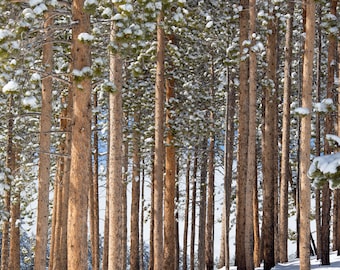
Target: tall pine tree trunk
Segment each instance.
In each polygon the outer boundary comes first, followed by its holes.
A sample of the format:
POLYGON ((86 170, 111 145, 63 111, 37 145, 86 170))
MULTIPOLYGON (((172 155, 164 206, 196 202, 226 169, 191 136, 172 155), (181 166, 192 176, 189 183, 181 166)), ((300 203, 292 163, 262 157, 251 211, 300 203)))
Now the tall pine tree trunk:
POLYGON ((242 7, 240 14, 239 24, 240 28, 240 40, 239 38, 241 58, 239 66, 240 70, 239 71, 240 75, 239 78, 240 82, 239 87, 239 111, 238 146, 237 169, 237 191, 236 202, 237 206, 236 219, 236 264, 239 270, 246 270, 245 249, 245 241, 246 233, 245 229, 246 211, 246 192, 248 151, 249 112, 248 108, 249 102, 249 86, 248 82, 249 78, 249 59, 244 53, 245 45, 245 41, 248 40, 249 28, 249 0, 241 0, 240 4, 242 7))
MULTIPOLYGON (((290 150, 290 111, 291 79, 292 44, 293 22, 293 16, 289 16, 287 19, 286 29, 285 46, 284 78, 283 108, 282 131, 282 146, 280 188, 280 199, 279 222, 279 240, 280 256, 279 261, 283 263, 288 261, 288 246, 287 248, 288 240, 288 186, 290 174, 289 162, 290 158, 289 154, 290 150)), ((288 2, 288 6, 287 9, 289 14, 293 14, 295 2, 288 2)))
MULTIPOLYGON (((257 97, 257 88, 256 67, 257 69, 256 53, 250 49, 249 56, 249 117, 248 132, 247 174, 245 192, 246 192, 245 223, 245 253, 246 269, 254 269, 254 225, 253 200, 254 184, 257 180, 256 157, 256 132, 257 128, 256 113, 257 107, 256 103, 257 97)), ((249 36, 252 37, 256 34, 256 0, 249 0, 249 36)), ((255 45, 253 37, 251 41, 251 46, 255 45)))
MULTIPOLYGON (((212 270, 214 266, 214 215, 215 217, 214 208, 214 197, 215 167, 215 144, 214 121, 214 112, 210 110, 210 115, 209 117, 211 129, 209 140, 208 157, 208 202, 207 206, 206 229, 205 253, 206 269, 208 270, 212 270)), ((214 56, 212 52, 211 75, 211 80, 210 93, 212 101, 213 102, 212 107, 215 108, 214 104, 214 100, 215 90, 214 91, 215 77, 214 56)))
POLYGON ((71 161, 70 175, 69 198, 69 205, 67 232, 68 270, 84 269, 87 268, 88 247, 87 238, 88 193, 91 176, 90 168, 91 164, 91 80, 89 76, 85 74, 80 78, 76 76, 79 71, 86 72, 91 66, 91 57, 89 45, 79 40, 78 35, 82 33, 90 33, 90 21, 89 14, 84 11, 84 0, 72 0, 72 21, 77 22, 72 29, 72 41, 71 52, 73 68, 72 84, 73 104, 72 130, 71 161))
MULTIPOLYGON (((114 84, 116 88, 114 93, 110 93, 109 97, 110 117, 110 131, 109 170, 109 234, 108 259, 108 269, 123 269, 123 265, 125 258, 123 258, 123 246, 122 239, 125 228, 123 228, 123 207, 123 175, 122 171, 123 165, 123 134, 122 127, 123 123, 122 100, 122 87, 123 81, 122 74, 122 60, 120 55, 111 53, 110 56, 110 79, 114 84)), ((116 31, 114 23, 112 24, 111 35, 111 42, 115 42, 115 35, 116 31)))
POLYGON ((20 210, 21 198, 20 194, 21 190, 21 187, 15 187, 12 191, 12 200, 10 214, 11 218, 10 225, 10 242, 9 263, 8 270, 16 270, 21 268, 20 263, 20 210))
MULTIPOLYGON (((52 76, 48 76, 42 79, 42 98, 40 122, 40 141, 39 164, 39 171, 38 204, 36 238, 36 243, 34 265, 34 270, 46 270, 46 255, 48 232, 49 204, 49 188, 50 166, 50 144, 51 138, 50 134, 51 129, 52 99, 52 76)), ((53 24, 53 20, 50 12, 44 12, 44 34, 46 35, 45 42, 43 45, 42 60, 46 73, 51 75, 53 67, 53 52, 52 33, 51 29, 53 24)))
MULTIPOLYGON (((310 150, 311 128, 311 114, 303 116, 301 120, 300 170, 300 204, 300 244, 299 248, 300 258, 300 270, 310 270, 310 202, 311 186, 307 174, 310 164, 310 150)), ((308 109, 311 113, 312 109, 312 95, 313 73, 313 60, 314 50, 315 28, 315 4, 314 0, 305 0, 306 10, 306 33, 304 50, 303 67, 302 103, 302 107, 308 109)))
POLYGON ((166 112, 166 123, 167 127, 166 144, 165 155, 166 153, 165 162, 165 183, 164 206, 164 264, 163 269, 168 269, 170 270, 175 269, 176 257, 176 233, 175 206, 176 184, 176 154, 175 150, 173 128, 171 122, 173 119, 171 112, 173 110, 171 100, 175 97, 174 80, 173 78, 168 78, 166 81, 166 101, 169 107, 166 112))
POLYGON ((189 215, 190 195, 190 179, 191 159, 192 157, 189 151, 187 158, 186 166, 185 189, 185 207, 184 212, 185 210, 184 219, 183 240, 183 249, 182 258, 183 266, 183 270, 187 270, 188 266, 187 258, 188 258, 187 254, 188 248, 188 237, 189 219, 189 215))
POLYGON ((156 74, 155 97, 155 145, 154 168, 154 194, 153 198, 154 202, 153 208, 154 222, 153 240, 154 248, 153 264, 154 270, 159 270, 163 269, 163 202, 163 177, 164 155, 164 144, 163 140, 164 130, 164 88, 165 80, 164 76, 165 38, 163 26, 164 20, 163 11, 160 11, 157 20, 157 65, 156 74))
MULTIPOLYGON (((92 270, 99 270, 99 210, 98 186, 99 176, 99 141, 97 128, 98 122, 98 117, 96 113, 93 118, 93 124, 95 128, 93 135, 93 173, 89 199, 90 208, 91 240, 92 262, 92 270)), ((93 105, 95 109, 98 105, 98 96, 96 91, 93 96, 93 105)))
POLYGON ((196 193, 197 195, 196 188, 197 177, 198 161, 198 147, 196 147, 194 154, 193 174, 192 175, 192 193, 191 210, 192 208, 191 215, 191 226, 190 247, 190 270, 194 270, 195 268, 195 248, 196 228, 196 193))
MULTIPOLYGON (((267 48, 267 69, 266 74, 267 76, 264 96, 265 102, 264 125, 265 127, 263 137, 264 142, 263 155, 263 231, 263 245, 264 265, 264 269, 268 270, 275 266, 275 203, 275 190, 277 178, 275 167, 275 162, 277 162, 275 151, 277 147, 275 144, 276 140, 276 119, 275 115, 277 111, 276 104, 277 93, 275 88, 276 76, 276 53, 277 31, 275 23, 275 14, 271 13, 271 18, 268 23, 267 48)), ((272 1, 269 5, 273 5, 272 1)))
POLYGON ((140 113, 137 109, 134 113, 134 123, 135 125, 133 131, 133 167, 132 176, 131 213, 131 219, 130 223, 131 231, 130 236, 131 240, 130 255, 130 268, 132 269, 139 270, 140 266, 140 250, 143 246, 140 246, 139 237, 139 224, 140 202, 140 141, 140 132, 138 126, 140 122, 140 113))

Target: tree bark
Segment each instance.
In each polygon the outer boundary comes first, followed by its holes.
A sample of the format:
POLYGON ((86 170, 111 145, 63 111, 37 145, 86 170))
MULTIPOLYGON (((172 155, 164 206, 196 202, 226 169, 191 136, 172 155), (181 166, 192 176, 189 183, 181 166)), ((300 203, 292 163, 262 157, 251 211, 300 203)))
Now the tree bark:
POLYGON ((206 221, 206 213, 207 181, 207 163, 208 159, 207 154, 207 140, 208 139, 204 138, 201 143, 201 156, 200 165, 201 169, 200 174, 200 193, 199 198, 200 196, 199 205, 199 221, 198 242, 198 270, 205 270, 205 243, 206 221))
POLYGON ((164 73, 165 49, 165 38, 163 26, 164 18, 163 11, 160 11, 157 20, 157 63, 156 74, 155 97, 155 145, 154 168, 154 230, 153 235, 154 251, 154 262, 153 260, 154 270, 159 270, 163 269, 163 177, 164 155, 164 144, 163 140, 164 130, 164 86, 165 82, 164 73))
MULTIPOLYGON (((206 266, 206 270, 212 270, 214 266, 214 219, 215 215, 214 210, 214 197, 215 167, 214 163, 215 161, 215 144, 214 121, 214 112, 210 110, 210 115, 209 117, 211 129, 209 141, 208 156, 208 197, 206 225, 205 256, 206 266)), ((212 107, 215 108, 214 104, 215 88, 215 75, 214 56, 212 52, 211 67, 211 80, 210 93, 212 101, 213 102, 212 107)))
POLYGON ((275 21, 275 13, 270 13, 271 18, 268 23, 268 28, 269 32, 267 36, 267 72, 266 70, 267 80, 265 90, 265 96, 264 133, 263 138, 264 142, 263 155, 263 246, 264 266, 264 270, 268 270, 275 266, 275 191, 277 177, 275 168, 276 168, 275 162, 277 162, 275 151, 277 149, 276 140, 277 142, 276 134, 277 136, 276 117, 277 110, 276 106, 277 92, 275 88, 276 76, 276 67, 277 31, 275 21))
POLYGON ((11 204, 10 217, 11 215, 10 230, 10 242, 9 259, 9 263, 8 270, 15 270, 20 269, 20 210, 21 198, 20 193, 21 191, 19 186, 16 190, 13 190, 13 199, 11 204))
MULTIPOLYGON (((301 137, 300 160, 300 182, 301 192, 300 215, 301 213, 300 222, 300 245, 299 249, 300 257, 300 269, 305 270, 310 269, 310 193, 311 195, 310 186, 310 181, 308 178, 307 174, 310 164, 310 150, 311 128, 311 115, 309 114, 302 117, 301 122, 301 137)), ((311 113, 312 109, 312 95, 313 73, 313 60, 314 50, 315 28, 315 4, 314 0, 305 0, 306 10, 306 33, 304 50, 303 67, 302 103, 302 107, 308 109, 311 113)))
POLYGON ((166 155, 165 162, 165 183, 164 206, 164 264, 163 268, 171 270, 175 269, 176 257, 176 229, 175 208, 176 186, 176 152, 174 142, 175 136, 174 138, 173 128, 171 124, 173 117, 170 110, 174 109, 171 104, 171 100, 175 97, 175 93, 174 84, 175 82, 173 78, 168 78, 166 81, 166 99, 167 103, 170 107, 166 112, 166 122, 167 128, 166 143, 166 147, 165 151, 166 155))
MULTIPOLYGON (((291 103, 290 99, 291 91, 291 73, 292 51, 293 16, 288 16, 286 23, 285 51, 284 72, 283 114, 282 125, 282 146, 281 165, 280 190, 279 235, 279 242, 280 252, 279 261, 283 263, 288 261, 288 187, 290 172, 289 164, 290 158, 289 154, 290 150, 290 107, 291 103)), ((288 2, 287 10, 288 14, 294 14, 294 2, 288 2)))
MULTIPOLYGON (((98 192, 99 170, 99 141, 97 128, 98 122, 98 117, 96 113, 93 118, 93 122, 94 127, 96 127, 93 133, 93 173, 91 186, 90 191, 90 209, 91 231, 91 240, 92 262, 92 270, 99 270, 100 257, 99 256, 99 209, 98 192)), ((93 98, 93 105, 96 109, 98 105, 98 97, 97 93, 94 93, 93 98)))
POLYGON ((192 178, 192 197, 191 208, 192 208, 191 215, 191 222, 190 251, 190 270, 194 270, 195 268, 195 248, 196 228, 196 193, 197 195, 196 188, 197 177, 198 161, 198 147, 196 146, 194 157, 193 171, 192 178))
MULTIPOLYGON (((73 72, 72 83, 73 105, 71 159, 69 197, 69 205, 67 232, 68 270, 87 268, 88 247, 87 238, 88 191, 90 182, 91 150, 91 78, 85 74, 83 78, 77 78, 73 72)), ((91 57, 89 45, 82 42, 77 38, 80 33, 90 33, 90 21, 89 14, 84 11, 84 0, 74 0, 72 3, 72 21, 77 22, 72 29, 72 42, 71 51, 73 71, 83 71, 91 67, 91 57)))
POLYGON ((186 175, 185 180, 186 178, 185 185, 185 209, 184 220, 183 241, 183 251, 182 258, 183 266, 183 270, 187 270, 188 268, 188 264, 187 260, 188 256, 187 257, 188 245, 188 237, 189 219, 189 215, 190 195, 190 179, 191 159, 192 157, 189 151, 186 164, 186 175))
MULTIPOLYGON (((42 79, 42 98, 40 122, 40 137, 39 168, 38 183, 39 181, 38 194, 38 203, 36 235, 36 243, 34 265, 34 270, 46 270, 46 255, 48 232, 49 202, 49 188, 50 166, 50 143, 51 139, 50 132, 52 124, 51 120, 52 108, 52 76, 48 76, 42 79)), ((44 27, 45 43, 43 44, 42 63, 47 74, 51 74, 53 69, 53 55, 52 30, 53 20, 50 12, 44 12, 44 27)))
POLYGON ((133 167, 132 176, 131 213, 131 219, 130 224, 131 230, 130 237, 131 241, 130 256, 130 268, 133 270, 139 270, 140 266, 140 258, 139 249, 143 247, 140 246, 139 237, 139 230, 140 196, 140 143, 140 134, 139 129, 140 117, 140 113, 137 109, 134 113, 133 141, 133 167))
MULTIPOLYGON (((245 240, 245 261, 246 269, 254 269, 254 223, 253 200, 254 184, 257 180, 256 150, 256 137, 257 123, 256 119, 257 115, 257 103, 256 105, 257 97, 257 84, 256 71, 257 67, 256 54, 252 48, 249 50, 249 80, 248 113, 249 113, 248 117, 249 121, 248 126, 247 172, 247 176, 245 186, 246 197, 245 206, 245 240)), ((253 35, 256 34, 256 0, 249 0, 249 36, 252 37, 251 46, 255 46, 253 35)))
POLYGON ((14 121, 13 112, 14 100, 11 94, 8 99, 8 104, 7 111, 8 109, 7 135, 6 158, 6 167, 10 169, 9 173, 5 178, 5 183, 7 187, 4 192, 4 211, 6 211, 7 217, 3 222, 2 231, 1 257, 1 270, 7 270, 9 265, 9 248, 10 242, 9 238, 10 218, 11 200, 12 178, 11 174, 13 174, 15 169, 15 153, 13 147, 13 135, 14 121))
MULTIPOLYGON (((109 179, 109 236, 108 259, 108 269, 123 269, 123 249, 123 245, 122 241, 123 235, 123 212, 123 175, 122 169, 123 165, 123 137, 122 128, 123 124, 122 99, 122 86, 123 82, 122 73, 122 60, 120 55, 111 53, 110 56, 110 79, 114 84, 116 88, 114 93, 110 93, 109 97, 110 117, 110 134, 109 179)), ((115 43, 115 25, 112 24, 111 35, 110 40, 115 43)))
POLYGON ((241 57, 239 66, 240 70, 239 71, 240 75, 239 78, 240 82, 239 87, 239 118, 238 139, 237 176, 237 189, 236 202, 237 206, 236 221, 236 264, 239 270, 246 270, 245 240, 246 234, 245 228, 246 214, 246 192, 247 170, 248 151, 249 111, 248 104, 249 106, 249 60, 247 55, 245 55, 245 43, 248 39, 249 29, 249 0, 240 0, 240 4, 242 7, 240 14, 239 24, 240 28, 240 36, 239 40, 241 57))

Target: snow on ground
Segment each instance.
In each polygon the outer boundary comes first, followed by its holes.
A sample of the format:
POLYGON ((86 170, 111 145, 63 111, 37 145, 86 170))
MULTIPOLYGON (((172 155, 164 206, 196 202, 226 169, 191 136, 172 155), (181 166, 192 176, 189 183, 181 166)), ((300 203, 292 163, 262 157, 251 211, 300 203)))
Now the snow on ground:
MULTIPOLYGON (((330 265, 321 265, 321 261, 316 259, 316 257, 311 257, 311 269, 328 270, 339 270, 340 268, 340 256, 337 256, 337 252, 331 252, 330 259, 330 265)), ((295 260, 291 260, 287 263, 282 264, 280 263, 275 266, 272 270, 299 270, 299 259, 293 259, 295 260)), ((230 267, 230 270, 237 270, 237 267, 230 267)), ((263 270, 263 266, 258 268, 254 268, 257 270, 263 270)), ((225 268, 222 268, 218 270, 225 270, 225 268)))
MULTIPOLYGON (((316 257, 312 257, 311 260, 311 269, 317 269, 326 270, 330 269, 334 270, 336 269, 340 269, 340 256, 337 256, 337 252, 332 252, 330 256, 330 265, 321 265, 321 261, 316 259, 316 257)), ((284 264, 279 264, 272 269, 279 270, 299 270, 299 259, 296 259, 284 264)), ((259 270, 263 268, 257 268, 259 270)))

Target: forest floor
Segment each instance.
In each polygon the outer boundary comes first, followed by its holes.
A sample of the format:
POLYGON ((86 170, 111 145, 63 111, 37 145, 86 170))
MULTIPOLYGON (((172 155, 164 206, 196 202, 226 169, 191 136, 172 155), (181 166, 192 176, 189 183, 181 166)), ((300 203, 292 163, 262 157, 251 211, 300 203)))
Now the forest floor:
MULTIPOLYGON (((315 269, 326 270, 330 269, 333 270, 337 269, 340 270, 340 256, 337 256, 337 252, 335 251, 336 252, 331 252, 330 257, 330 265, 321 265, 321 261, 316 259, 316 257, 311 257, 311 269, 315 269)), ((271 269, 280 270, 299 270, 299 259, 295 259, 288 262, 289 263, 279 264, 273 268, 271 269)), ((260 270, 263 268, 256 268, 256 270, 260 270)))
MULTIPOLYGON (((328 270, 340 270, 340 256, 337 256, 337 252, 331 252, 330 257, 330 265, 321 265, 321 261, 316 259, 316 257, 311 257, 311 269, 328 270)), ((293 259, 295 260, 290 260, 289 262, 282 264, 280 263, 275 266, 272 270, 299 270, 299 259, 293 259)), ((235 270, 238 268, 236 267, 230 267, 230 270, 235 270)), ((264 268, 260 267, 259 268, 255 268, 255 270, 264 270, 262 269, 264 268)), ((219 270, 224 270, 224 268, 223 268, 219 270)))

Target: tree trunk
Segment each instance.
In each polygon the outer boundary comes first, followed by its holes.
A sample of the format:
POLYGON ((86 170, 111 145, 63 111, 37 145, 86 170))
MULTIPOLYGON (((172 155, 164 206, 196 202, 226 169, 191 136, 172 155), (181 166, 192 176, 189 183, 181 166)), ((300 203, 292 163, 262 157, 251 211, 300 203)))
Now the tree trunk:
POLYGON ((327 181, 323 186, 322 191, 322 210, 321 221, 322 219, 321 228, 321 264, 324 265, 329 265, 330 263, 330 222, 331 216, 330 218, 331 204, 331 198, 329 184, 327 181))
POLYGON ((21 199, 20 194, 20 187, 16 189, 18 190, 13 190, 13 196, 10 213, 11 218, 10 227, 10 242, 9 261, 9 265, 8 270, 15 270, 20 269, 20 202, 21 199))
POLYGON ((225 225, 223 228, 224 239, 225 253, 225 260, 224 264, 227 270, 229 268, 230 263, 229 244, 229 236, 230 216, 230 212, 232 192, 233 167, 234 157, 233 153, 234 153, 235 126, 234 120, 235 114, 235 92, 229 83, 232 79, 229 75, 230 73, 228 68, 228 80, 226 104, 226 120, 225 125, 227 131, 224 138, 225 142, 224 167, 225 165, 224 174, 224 203, 225 221, 225 225))
POLYGON ((154 270, 159 270, 163 269, 163 177, 164 155, 164 144, 163 140, 164 128, 163 124, 164 122, 164 86, 165 80, 164 76, 165 46, 165 38, 163 26, 164 18, 163 11, 161 11, 157 19, 157 67, 156 74, 155 97, 155 145, 154 168, 154 230, 153 235, 154 251, 154 270))
MULTIPOLYGON (((254 269, 254 225, 253 200, 254 184, 257 180, 256 150, 256 137, 257 123, 256 119, 257 115, 257 103, 256 105, 257 97, 257 84, 256 71, 257 67, 256 54, 253 50, 250 50, 249 55, 249 78, 248 115, 248 123, 247 168, 247 175, 245 185, 246 198, 245 205, 245 245, 244 243, 245 250, 245 261, 246 269, 254 269)), ((251 38, 256 32, 256 0, 249 0, 249 35, 251 38)), ((256 39, 252 38, 251 46, 255 45, 254 40, 256 39)))
MULTIPOLYGON (((206 229, 205 252, 206 270, 212 270, 214 267, 214 206, 214 194, 215 168, 214 164, 215 160, 214 155, 215 157, 215 145, 214 122, 214 112, 210 110, 210 117, 211 129, 209 141, 208 158, 208 203, 207 208, 206 229)), ((215 89, 214 91, 215 77, 214 56, 212 52, 211 75, 211 84, 210 89, 211 87, 210 93, 212 101, 212 107, 215 108, 214 101, 215 89)))
POLYGON ((199 219, 198 252, 198 270, 205 270, 205 243, 206 221, 206 212, 207 182, 207 158, 208 160, 207 153, 207 140, 208 139, 204 138, 201 144, 201 159, 200 186, 200 190, 199 213, 199 219))
MULTIPOLYGON (((123 143, 123 156, 122 178, 123 180, 121 197, 122 196, 122 233, 121 237, 122 245, 122 269, 126 269, 127 267, 127 245, 128 223, 127 218, 128 220, 127 201, 127 191, 128 177, 129 155, 128 157, 129 149, 129 143, 126 139, 123 143)), ((122 117, 124 118, 123 114, 122 112, 122 117)), ((124 122, 125 124, 125 119, 124 122)))
MULTIPOLYGON (((116 88, 114 93, 110 93, 109 97, 110 117, 110 135, 109 178, 109 237, 108 260, 108 269, 123 269, 123 261, 127 258, 123 258, 123 245, 122 241, 123 237, 123 215, 122 211, 123 199, 123 174, 122 170, 123 164, 123 139, 122 124, 123 120, 122 103, 122 58, 117 54, 110 53, 110 79, 114 84, 116 88)), ((115 25, 112 23, 111 36, 111 42, 115 42, 115 25)))
MULTIPOLYGON (((321 72, 322 60, 322 40, 321 25, 319 22, 317 25, 317 34, 316 45, 317 49, 316 60, 316 94, 317 102, 321 102, 321 78, 322 70, 321 72)), ((319 186, 315 191, 315 215, 316 229, 317 255, 317 259, 320 259, 321 251, 321 242, 322 244, 321 237, 321 194, 319 186)), ((321 119, 322 117, 318 114, 316 114, 315 127, 315 155, 320 157, 321 151, 321 119)), ((320 3, 317 6, 317 13, 318 21, 321 22, 322 12, 322 7, 320 3)))
MULTIPOLYGON (((109 241, 109 205, 110 197, 109 192, 110 186, 107 182, 106 184, 106 188, 105 207, 104 228, 103 252, 102 257, 102 270, 108 270, 108 261, 109 241)), ((110 128, 109 126, 108 134, 107 151, 108 153, 106 161, 108 165, 109 164, 110 150, 110 135, 109 137, 110 132, 110 128)), ((108 166, 107 168, 106 175, 107 179, 109 179, 109 172, 110 170, 108 166)))
POLYGON ((191 159, 192 155, 191 157, 190 151, 188 154, 186 166, 186 175, 185 180, 186 178, 185 185, 185 210, 184 219, 183 240, 183 253, 182 258, 183 266, 183 270, 187 270, 188 266, 187 260, 188 256, 187 252, 188 248, 188 235, 189 219, 189 215, 190 195, 190 179, 191 159))
POLYGON ((194 155, 193 173, 192 176, 192 199, 191 206, 192 210, 191 215, 191 230, 190 249, 190 270, 194 270, 195 268, 195 248, 196 228, 196 185, 197 179, 198 159, 198 147, 196 147, 194 155))
POLYGON ((249 0, 240 0, 241 9, 239 22, 240 26, 240 39, 239 39, 241 58, 239 66, 240 70, 239 71, 240 75, 239 78, 240 82, 239 87, 239 119, 238 142, 237 181, 237 189, 236 202, 237 206, 236 221, 236 264, 239 270, 246 270, 245 240, 246 234, 245 228, 246 212, 246 192, 247 170, 248 152, 249 110, 248 106, 249 104, 249 59, 244 53, 245 45, 245 41, 248 40, 249 26, 249 0))
MULTIPOLYGON (((91 80, 89 76, 85 75, 81 78, 76 77, 74 72, 73 72, 72 83, 73 105, 71 159, 69 197, 69 205, 67 232, 68 270, 83 269, 87 268, 88 250, 87 233, 88 195, 90 180, 91 176, 90 172, 91 160, 91 80)), ((85 71, 91 66, 91 57, 89 45, 82 42, 77 38, 80 33, 90 33, 90 21, 89 14, 84 11, 84 0, 74 0, 72 3, 72 20, 79 23, 73 25, 72 32, 72 41, 71 52, 73 63, 73 71, 85 71)))
POLYGON ((173 128, 170 122, 173 120, 173 116, 171 112, 174 108, 172 107, 171 100, 175 97, 174 86, 174 79, 169 77, 166 81, 166 101, 170 108, 166 112, 166 122, 167 128, 166 143, 166 147, 165 154, 166 152, 165 165, 165 183, 164 206, 164 262, 163 269, 167 269, 171 270, 175 269, 176 257, 176 231, 175 208, 176 186, 176 155, 174 141, 174 137, 173 128))
MULTIPOLYGON (((288 261, 288 249, 287 245, 288 243, 288 186, 290 174, 289 162, 290 158, 289 154, 290 150, 290 113, 291 77, 292 48, 293 17, 294 16, 289 16, 287 19, 286 24, 285 50, 284 75, 283 111, 282 128, 282 141, 281 170, 280 195, 279 232, 280 262, 283 263, 288 261)), ((288 2, 287 10, 288 14, 294 14, 294 2, 288 2)))
POLYGON ((10 244, 9 238, 10 218, 11 216, 10 211, 11 207, 11 203, 12 175, 15 169, 15 153, 13 147, 13 135, 14 121, 13 112, 14 100, 11 94, 8 99, 8 115, 7 134, 7 138, 6 161, 6 167, 10 169, 10 173, 5 177, 5 183, 7 187, 4 191, 4 211, 6 211, 7 217, 3 222, 2 229, 2 234, 1 257, 1 270, 7 270, 9 265, 9 242, 10 244))
POLYGON ((144 211, 145 205, 144 207, 145 195, 145 166, 144 157, 142 160, 142 169, 141 192, 141 207, 140 228, 140 232, 141 230, 140 237, 140 265, 140 270, 144 270, 145 269, 144 266, 145 263, 144 258, 144 211))
MULTIPOLYGON (((300 254, 300 269, 305 270, 310 269, 310 193, 311 195, 310 186, 310 181, 308 178, 307 174, 310 164, 310 150, 311 128, 311 115, 309 114, 302 117, 301 122, 301 137, 300 160, 300 185, 301 189, 300 210, 300 248, 299 246, 300 254)), ((305 0, 306 8, 306 33, 304 50, 303 67, 302 103, 302 107, 309 109, 310 113, 312 110, 312 95, 313 73, 313 60, 314 50, 315 28, 315 4, 314 0, 305 0)))
POLYGON ((278 147, 275 145, 277 138, 276 139, 277 131, 275 114, 277 113, 276 103, 277 93, 275 89, 276 75, 276 53, 277 31, 275 23, 275 14, 269 14, 273 17, 268 22, 267 49, 267 72, 266 70, 267 80, 265 88, 265 97, 264 133, 263 138, 264 142, 263 155, 263 246, 264 266, 264 270, 268 270, 275 266, 275 197, 277 176, 275 168, 276 168, 275 162, 277 162, 275 151, 278 147))
MULTIPOLYGON (((50 134, 52 122, 51 124, 52 104, 51 105, 52 96, 52 77, 49 76, 42 79, 42 98, 40 122, 40 141, 39 164, 39 172, 38 203, 36 237, 36 243, 34 265, 35 270, 46 270, 46 255, 48 232, 49 204, 49 188, 50 166, 50 144, 51 138, 50 134)), ((52 30, 53 20, 50 12, 44 12, 44 25, 45 43, 43 44, 42 63, 47 74, 51 74, 53 67, 53 55, 52 30)))
POLYGON ((139 230, 140 196, 140 132, 138 126, 140 122, 140 112, 136 110, 134 113, 134 122, 135 126, 133 128, 133 144, 132 148, 133 154, 133 165, 132 178, 131 211, 131 219, 130 224, 131 230, 130 237, 131 241, 130 254, 130 270, 139 270, 140 266, 140 258, 139 249, 143 247, 140 246, 139 237, 139 230))
MULTIPOLYGON (((99 142, 97 127, 93 134, 93 146, 94 150, 93 157, 93 174, 91 186, 90 191, 90 209, 91 231, 91 239, 92 261, 92 270, 99 270, 99 210, 98 192, 99 170, 99 142)), ((94 93, 93 98, 93 105, 96 109, 98 105, 98 98, 97 93, 94 93)), ((94 123, 93 124, 96 128, 98 124, 98 118, 96 113, 93 118, 94 123)))

